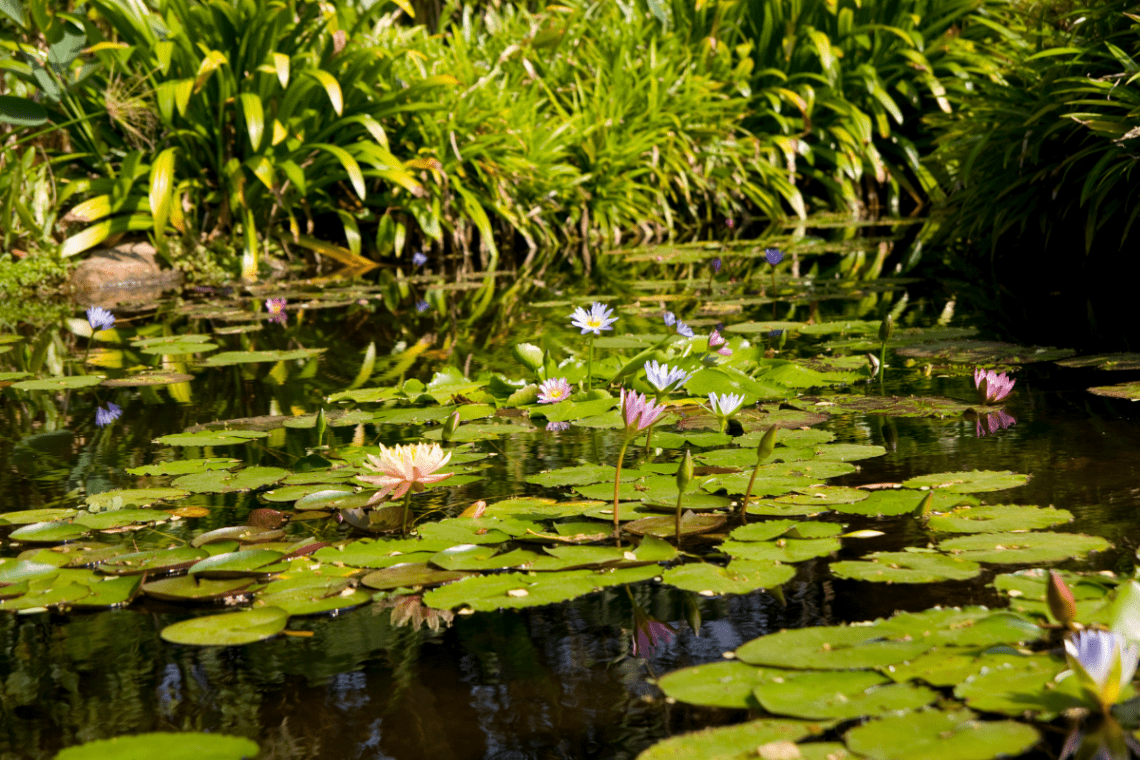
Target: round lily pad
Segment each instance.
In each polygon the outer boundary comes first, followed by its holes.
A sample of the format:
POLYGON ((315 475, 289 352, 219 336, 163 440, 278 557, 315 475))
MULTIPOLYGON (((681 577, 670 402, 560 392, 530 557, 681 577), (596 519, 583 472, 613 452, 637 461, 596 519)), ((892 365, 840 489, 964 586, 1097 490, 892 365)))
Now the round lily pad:
POLYGON ((930 648, 925 642, 884 639, 883 633, 870 626, 831 626, 790 630, 772 634, 747 642, 736 650, 737 658, 750 664, 806 670, 840 670, 884 667, 908 660, 930 648))
POLYGON ((1116 385, 1092 387, 1087 390, 1090 392, 1097 395, 1134 401, 1140 399, 1140 381, 1135 381, 1116 385))
POLYGON ((181 576, 149 582, 143 585, 142 589, 145 594, 161 600, 180 602, 209 602, 240 595, 255 582, 252 577, 215 580, 190 576, 181 576))
POLYGON ((489 611, 501 608, 517 608, 539 606, 563 601, 587 594, 602 588, 645 580, 654 577, 660 570, 655 566, 643 566, 605 571, 581 570, 537 574, 510 573, 469 577, 427 592, 423 597, 424 604, 437 609, 448 609, 465 606, 476 611, 489 611))
POLYGON ((306 360, 317 356, 323 352, 323 348, 309 349, 253 351, 232 351, 215 354, 207 358, 202 364, 212 367, 251 363, 306 360))
POLYGON ((263 543, 276 540, 282 537, 285 532, 281 529, 248 525, 239 525, 215 529, 198 535, 191 542, 191 546, 200 547, 211 543, 223 541, 237 541, 243 544, 263 543))
POLYGON ((919 509, 927 495, 933 495, 931 509, 936 512, 946 512, 955 507, 962 505, 975 505, 980 502, 976 497, 955 493, 945 489, 930 491, 916 491, 909 489, 883 489, 870 492, 869 497, 859 502, 848 504, 836 504, 831 506, 832 510, 847 514, 858 514, 872 516, 894 516, 914 513, 919 509))
POLYGON ((124 576, 104 578, 99 581, 86 584, 90 593, 70 603, 72 607, 79 609, 93 609, 123 606, 131 602, 137 594, 142 578, 137 576, 124 576))
POLYGON ((132 468, 126 470, 129 474, 141 476, 173 476, 184 475, 214 469, 228 469, 241 461, 233 458, 199 458, 197 459, 184 459, 158 463, 132 468))
MULTIPOLYGON (((675 517, 665 516, 647 517, 626 523, 622 526, 623 530, 634 535, 653 536, 660 538, 667 538, 675 535, 676 531, 675 517)), ((725 524, 727 517, 723 515, 701 515, 690 512, 682 514, 681 529, 682 535, 691 535, 705 533, 715 530, 725 524)))
POLYGON ((265 549, 250 549, 233 552, 222 553, 200 560, 189 568, 189 575, 215 579, 224 579, 244 577, 265 573, 264 568, 278 561, 285 555, 281 552, 265 549))
POLYGON ((823 557, 841 549, 841 543, 837 538, 804 539, 782 538, 774 541, 747 542, 726 541, 720 546, 721 550, 733 557, 746 560, 775 561, 793 564, 817 557, 823 557))
POLYGON ((772 561, 757 561, 735 559, 726 567, 705 563, 693 563, 671 568, 662 574, 663 582, 681 589, 709 595, 744 594, 760 589, 770 589, 782 585, 795 575, 795 568, 772 561))
POLYGON ((790 673, 780 679, 758 684, 754 690, 754 695, 764 709, 773 714, 810 719, 846 719, 864 716, 877 716, 901 710, 912 710, 935 701, 939 694, 931 689, 913 684, 893 683, 883 675, 868 671, 815 672, 790 673))
POLYGON ((135 575, 145 572, 170 570, 188 566, 209 555, 203 550, 185 546, 168 549, 153 550, 117 555, 107 560, 99 566, 100 572, 118 575, 135 575))
POLYGON ((905 488, 916 489, 926 488, 949 491, 955 493, 973 493, 1003 490, 1026 484, 1030 478, 1026 475, 1005 471, 976 471, 949 472, 927 475, 909 479, 902 484, 905 488))
POLYGON ((23 525, 42 522, 47 522, 63 520, 73 517, 78 514, 78 510, 67 508, 47 508, 45 509, 25 510, 13 512, 0 513, 0 525, 23 525))
POLYGON ((98 511, 145 507, 160 501, 167 501, 180 499, 190 495, 188 491, 178 488, 147 488, 145 489, 126 489, 109 491, 91 495, 87 497, 86 504, 89 510, 98 511))
POLYGON ((1073 515, 1066 510, 1047 507, 1005 505, 959 508, 948 514, 931 516, 927 521, 928 528, 937 531, 956 533, 993 533, 1011 531, 1040 529, 1071 521, 1073 515))
POLYGON ((775 502, 781 504, 806 505, 828 505, 844 503, 855 503, 870 497, 870 492, 855 488, 835 486, 819 486, 810 488, 797 487, 794 493, 775 498, 775 502))
POLYGON ((1140 369, 1140 353, 1115 353, 1109 354, 1076 357, 1055 362, 1060 366, 1071 368, 1093 368, 1111 371, 1134 370, 1140 369))
POLYGON ((253 608, 257 609, 263 606, 274 607, 285 610, 290 617, 297 616, 324 614, 343 611, 370 602, 373 594, 365 590, 348 588, 336 593, 328 593, 312 587, 292 589, 260 594, 253 608))
POLYGON ((163 385, 186 382, 193 380, 195 376, 185 373, 162 371, 158 372, 148 372, 121 378, 105 379, 102 384, 108 387, 138 387, 163 385))
POLYGON ((845 395, 832 396, 804 399, 799 403, 812 403, 811 410, 829 414, 850 413, 876 414, 892 417, 931 417, 938 418, 961 416, 971 409, 972 405, 953 399, 938 397, 913 397, 845 395))
POLYGON ((930 710, 902 715, 884 717, 853 728, 845 735, 847 746, 854 752, 875 760, 987 760, 1002 756, 1019 756, 1039 741, 1038 731, 1029 725, 1012 721, 981 721, 969 710, 950 712, 930 710))
POLYGON ((365 575, 361 583, 371 588, 382 590, 386 590, 404 587, 409 588, 436 586, 468 577, 471 573, 439 569, 422 562, 403 562, 365 575))
POLYGON ((194 493, 224 493, 261 488, 275 484, 285 478, 289 471, 278 467, 248 467, 235 471, 216 469, 182 476, 174 480, 172 486, 182 488, 194 493))
POLYGON ((498 554, 498 547, 484 545, 462 544, 448 548, 431 556, 430 563, 445 570, 464 571, 475 571, 522 567, 530 564, 540 557, 537 553, 521 549, 498 554))
POLYGON ((989 533, 959 537, 941 542, 939 548, 960 558, 972 561, 999 564, 1046 564, 1081 557, 1092 551, 1102 551, 1112 546, 1108 541, 1100 537, 1068 533, 989 533))
POLYGON ((899 347, 896 350, 899 355, 913 358, 932 359, 965 364, 1026 364, 1045 361, 1054 361, 1074 356, 1075 350, 1036 346, 1021 346, 1004 342, 969 340, 946 340, 899 347))
POLYGON ((83 514, 74 521, 92 530, 105 530, 143 523, 163 522, 170 519, 171 515, 165 511, 152 509, 139 509, 131 508, 93 514, 83 514))
POLYGON ((735 660, 727 660, 699 665, 670 672, 658 679, 657 685, 667 696, 689 704, 736 709, 756 709, 758 705, 753 695, 753 690, 760 682, 782 676, 786 671, 771 669, 763 669, 735 660))
POLYGON ((121 736, 65 748, 56 756, 56 760, 153 760, 160 757, 164 760, 242 760, 258 756, 259 748, 256 743, 246 738, 213 733, 187 732, 163 732, 121 736))
POLYGON ((1082 706, 1083 700, 1078 679, 1074 677, 1057 680, 1057 676, 1066 669, 1066 662, 1044 655, 1035 655, 1010 660, 969 676, 955 688, 955 696, 966 701, 969 706, 975 709, 1018 717, 1029 715, 1047 722, 1068 709, 1082 706))
POLYGON ((32 391, 36 390, 49 391, 72 390, 92 387, 101 383, 106 378, 98 375, 76 375, 78 376, 56 377, 22 381, 13 383, 10 387, 14 389, 32 391))
POLYGON ((713 758, 735 758, 745 755, 745 751, 754 753, 757 747, 777 742, 794 742, 823 730, 818 722, 791 720, 763 719, 741 724, 712 728, 668 738, 650 747, 638 755, 636 760, 709 760, 713 758))
POLYGON ((191 446, 206 447, 235 445, 247 443, 253 439, 268 437, 269 433, 265 431, 245 430, 234 430, 230 431, 201 431, 194 433, 185 433, 168 435, 155 439, 155 443, 171 446, 187 447, 191 446))
POLYGON ((28 524, 18 528, 10 534, 11 540, 29 543, 53 543, 76 540, 88 534, 90 529, 82 524, 58 521, 60 522, 45 522, 28 524))
POLYGON ((923 551, 880 552, 869 555, 865 561, 844 561, 832 563, 829 567, 832 573, 838 577, 853 580, 890 583, 930 583, 949 580, 964 580, 977 576, 982 568, 975 562, 958 557, 923 551))
POLYGON ((327 499, 329 508, 332 501, 351 495, 355 492, 351 485, 331 487, 326 483, 317 483, 319 484, 286 486, 261 494, 265 500, 271 502, 296 502, 303 499, 309 499, 305 503, 300 505, 299 509, 317 509, 322 507, 327 499))
POLYGON ((288 613, 280 608, 264 607, 245 611, 219 614, 193 618, 166 626, 160 633, 161 638, 171 643, 204 646, 233 646, 251 643, 275 636, 284 629, 288 619, 288 613))

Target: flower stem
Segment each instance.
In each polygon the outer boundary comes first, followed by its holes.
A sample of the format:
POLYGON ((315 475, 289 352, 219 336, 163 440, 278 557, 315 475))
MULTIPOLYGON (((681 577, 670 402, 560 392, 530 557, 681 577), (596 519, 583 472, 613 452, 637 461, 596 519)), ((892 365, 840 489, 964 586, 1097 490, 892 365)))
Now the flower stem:
POLYGON ((653 429, 655 423, 651 423, 646 432, 646 442, 644 452, 644 456, 648 458, 651 448, 651 441, 653 429))
POLYGON ((585 389, 588 391, 592 389, 592 365, 594 353, 594 342, 596 336, 592 335, 591 336, 589 344, 587 369, 585 381, 585 389))
POLYGON ((675 542, 679 548, 681 537, 682 509, 683 490, 679 489, 676 508, 675 521, 675 542))
POLYGON ((746 510, 756 478, 762 462, 758 462, 754 468, 744 496, 741 503, 740 518, 742 525, 747 524, 747 514, 746 510))
POLYGON ((881 345, 880 354, 880 362, 879 369, 880 385, 883 386, 885 374, 885 355, 886 343, 884 340, 881 345))
POLYGON ((614 537, 620 546, 619 494, 619 492, 622 464, 627 448, 631 439, 630 435, 626 435, 623 440, 622 446, 617 459, 615 476, 613 506, 612 504, 613 514, 614 537))
POLYGON ((407 524, 413 490, 409 488, 404 501, 404 505, 402 521, 402 535, 407 535, 407 524))

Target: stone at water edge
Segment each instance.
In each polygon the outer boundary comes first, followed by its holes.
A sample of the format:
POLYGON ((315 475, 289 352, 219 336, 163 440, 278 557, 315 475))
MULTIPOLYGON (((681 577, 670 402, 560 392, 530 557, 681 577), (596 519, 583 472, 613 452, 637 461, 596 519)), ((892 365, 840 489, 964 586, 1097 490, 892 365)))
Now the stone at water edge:
POLYGON ((159 298, 164 291, 180 287, 182 280, 182 272, 172 269, 162 269, 157 262, 155 248, 147 242, 124 243, 111 248, 93 250, 73 273, 71 280, 76 300, 85 304, 112 306, 123 301, 147 301, 159 298))

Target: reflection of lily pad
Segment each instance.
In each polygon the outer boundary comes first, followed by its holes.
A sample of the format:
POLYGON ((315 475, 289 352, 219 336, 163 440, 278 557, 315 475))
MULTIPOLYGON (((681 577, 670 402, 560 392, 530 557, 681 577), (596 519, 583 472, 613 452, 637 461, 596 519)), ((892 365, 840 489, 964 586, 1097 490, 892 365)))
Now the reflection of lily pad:
POLYGON ((883 675, 868 671, 790 673, 777 681, 769 681, 756 686, 754 693, 760 704, 770 713, 808 719, 846 719, 864 716, 877 716, 896 711, 916 709, 937 699, 938 693, 928 688, 911 684, 893 683, 883 675))
POLYGON ((1003 490, 1023 485, 1028 481, 1029 476, 1008 471, 974 471, 940 473, 912 478, 902 484, 907 488, 915 489, 924 488, 945 490, 955 493, 973 493, 1003 490))
POLYGON ((1073 520, 1072 514, 1066 510, 1059 510, 1053 507, 1041 507, 1022 505, 996 505, 992 506, 962 508, 945 515, 932 515, 927 522, 928 528, 935 531, 958 533, 995 533, 999 532, 1042 529, 1073 520))
POLYGON ((153 386, 187 382, 194 379, 193 375, 185 373, 161 371, 163 372, 147 372, 127 377, 104 380, 102 384, 108 387, 134 387, 153 386))
POLYGON ((914 358, 931 359, 968 364, 1026 364, 1045 361, 1054 361, 1072 356, 1076 353, 1074 350, 1035 346, 1021 346, 1004 342, 969 340, 945 340, 896 348, 898 355, 914 358))
POLYGON ((977 563, 957 557, 950 557, 935 553, 905 552, 881 552, 868 555, 865 561, 844 561, 832 563, 829 567, 832 573, 838 577, 854 580, 891 583, 928 583, 950 580, 964 580, 978 575, 982 569, 977 563))
POLYGON ((194 618, 165 626, 160 635, 164 640, 178 644, 209 646, 233 646, 256 642, 276 635, 284 629, 289 614, 280 608, 266 607, 246 611, 220 614, 194 618))
POLYGON ((664 582, 677 588, 698 593, 709 592, 714 595, 731 594, 743 594, 764 588, 768 589, 777 587, 791 579, 795 573, 795 568, 772 561, 734 560, 726 567, 705 563, 695 563, 678 566, 665 571, 662 577, 664 582))
POLYGON ((1103 386, 1088 388, 1089 392, 1097 395, 1123 399, 1134 401, 1140 400, 1140 381, 1132 382, 1109 386, 1103 386))
POLYGON ((939 418, 959 416, 971 409, 972 405, 952 399, 940 397, 835 395, 826 397, 806 398, 796 402, 800 404, 810 404, 809 409, 830 414, 853 412, 884 415, 894 417, 934 417, 939 418))
POLYGON ((939 546, 943 551, 950 552, 961 558, 973 561, 1000 564, 1044 564, 1082 557, 1091 551, 1103 551, 1112 545, 1101 537, 1067 533, 987 533, 956 538, 941 542, 939 546))
POLYGON ((978 721, 973 713, 967 710, 952 712, 931 710, 881 718, 853 728, 846 735, 847 746, 854 752, 876 760, 988 760, 995 757, 1019 755, 1037 743, 1040 734, 1033 727, 1012 721, 978 721))

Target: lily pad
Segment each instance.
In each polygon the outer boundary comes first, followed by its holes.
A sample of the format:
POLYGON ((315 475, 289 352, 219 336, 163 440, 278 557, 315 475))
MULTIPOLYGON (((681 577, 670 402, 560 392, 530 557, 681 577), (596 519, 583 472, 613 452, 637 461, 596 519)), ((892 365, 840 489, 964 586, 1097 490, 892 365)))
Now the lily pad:
POLYGON ((870 497, 869 491, 854 488, 835 486, 818 486, 810 488, 797 488, 794 493, 775 498, 775 503, 801 505, 829 505, 845 503, 855 503, 870 497))
POLYGON ((274 607, 265 607, 244 611, 192 618, 165 627, 160 634, 165 641, 178 644, 205 646, 233 646, 251 643, 275 636, 284 629, 289 616, 285 610, 274 607))
POLYGON ((233 472, 225 470, 211 470, 182 476, 174 480, 172 485, 196 493, 224 493, 261 488, 275 484, 289 475, 287 470, 277 467, 248 467, 233 472))
POLYGON ((86 500, 87 509, 94 511, 111 510, 145 507, 160 501, 168 501, 180 499, 190 495, 188 491, 178 488, 150 488, 148 489, 125 489, 104 492, 88 496, 86 500))
POLYGON ((213 580, 191 576, 181 576, 148 582, 141 588, 145 594, 161 600, 180 602, 210 602, 240 595, 254 583, 253 577, 213 580))
POLYGON ((342 611, 371 602, 372 594, 362 589, 347 588, 336 593, 326 593, 313 587, 307 587, 260 594, 254 606, 255 610, 263 606, 274 607, 285 610, 290 617, 299 616, 325 614, 342 611))
POLYGON ((802 399, 796 403, 809 404, 806 408, 813 411, 835 414, 849 412, 884 415, 894 417, 929 417, 940 418, 961 416, 971 409, 973 405, 942 397, 917 397, 837 395, 827 397, 802 399))
POLYGON ((787 671, 772 669, 762 669, 734 659, 683 668, 666 674, 657 680, 657 686, 669 697, 688 704, 735 709, 755 709, 759 708, 752 691, 759 683, 768 681, 773 677, 782 677, 787 671))
POLYGON ((1004 342, 969 340, 946 340, 899 347, 895 350, 901 356, 925 359, 936 359, 944 361, 976 365, 1011 364, 1026 364, 1045 361, 1054 361, 1074 356, 1075 350, 1036 346, 1021 346, 1004 342))
POLYGON ((832 626, 790 630, 772 634, 747 642, 736 650, 737 659, 755 665, 790 668, 800 670, 840 670, 884 667, 908 660, 929 649, 925 642, 886 639, 883 633, 870 626, 832 626))
POLYGON ((849 749, 872 760, 983 760, 1003 756, 1018 756, 1036 744, 1040 737, 1033 727, 1013 721, 981 721, 969 710, 950 712, 932 710, 902 715, 884 717, 853 728, 845 736, 849 749))
POLYGON ((126 576, 104 578, 99 581, 86 584, 90 593, 77 600, 71 602, 71 606, 78 609, 91 609, 117 607, 130 603, 137 594, 142 578, 138 576, 126 576))
POLYGON ((998 651, 989 652, 980 647, 971 648, 959 647, 949 648, 937 647, 908 662, 890 666, 883 671, 897 682, 920 680, 933 686, 952 687, 959 685, 971 676, 986 670, 1018 662, 1024 655, 1009 647, 1003 647, 998 651))
POLYGON ((828 567, 835 576, 846 579, 890 583, 930 583, 949 580, 965 580, 979 575, 982 569, 977 563, 955 556, 951 556, 925 551, 901 551, 897 552, 879 552, 868 555, 865 561, 842 561, 833 563, 828 567))
POLYGON ((424 604, 437 609, 448 609, 464 606, 476 611, 489 611, 501 608, 517 608, 539 606, 563 601, 587 594, 602 588, 645 580, 653 577, 660 571, 655 565, 603 571, 583 570, 534 574, 512 573, 469 577, 428 592, 423 597, 424 604))
POLYGON ((475 571, 523 567, 533 562, 541 556, 534 552, 520 549, 500 554, 497 547, 483 545, 468 544, 452 546, 432 556, 430 563, 445 570, 464 571, 475 571))
POLYGON ((902 484, 905 488, 945 490, 955 493, 973 493, 1003 490, 1023 485, 1028 482, 1029 476, 1008 471, 976 471, 949 472, 927 475, 909 479, 902 484))
POLYGON ((928 528, 935 531, 958 533, 992 533, 1014 531, 1036 530, 1071 521, 1073 517, 1069 511, 1052 507, 1045 507, 1010 505, 994 505, 996 506, 970 507, 955 510, 948 514, 931 516, 927 521, 928 528))
POLYGON ((56 377, 22 381, 13 383, 10 387, 14 389, 30 391, 50 391, 73 390, 92 387, 101 384, 105 377, 98 375, 76 375, 78 376, 56 377))
POLYGON ((203 364, 211 367, 253 363, 304 360, 313 358, 324 352, 323 348, 309 349, 254 351, 234 351, 218 353, 206 359, 203 364))
POLYGON ((726 541, 720 546, 721 550, 733 557, 746 560, 773 561, 792 564, 805 561, 813 558, 826 556, 841 549, 841 541, 835 538, 805 539, 780 538, 775 541, 748 542, 726 541))
POLYGON ((284 530, 250 525, 238 525, 215 529, 198 535, 191 542, 191 547, 199 547, 216 542, 237 541, 243 544, 262 543, 276 540, 284 536, 284 530))
POLYGON ((1055 362, 1060 366, 1071 368, 1093 368, 1111 371, 1123 371, 1140 369, 1140 353, 1116 353, 1076 357, 1055 362))
POLYGON ((195 376, 185 373, 160 371, 158 372, 147 372, 120 378, 105 379, 102 384, 108 387, 140 387, 165 385, 192 381, 195 376))
POLYGON ((847 719, 865 716, 873 717, 898 711, 911 710, 929 704, 938 698, 938 693, 932 689, 908 683, 894 683, 881 674, 868 671, 790 673, 780 679, 758 684, 753 694, 765 710, 776 715, 820 720, 833 719, 847 719))
POLYGON ((470 573, 439 569, 422 562, 405 562, 366 574, 360 583, 373 589, 386 590, 404 587, 409 588, 436 586, 469 577, 470 573))
MULTIPOLYGON (((676 530, 676 522, 674 516, 660 516, 643 518, 623 524, 622 529, 626 532, 635 535, 663 538, 675 536, 676 530)), ((691 535, 705 533, 715 530, 725 524, 727 517, 723 515, 701 515, 690 512, 682 514, 681 527, 681 535, 691 535)))
POLYGON ((824 727, 817 722, 790 720, 762 719, 742 724, 712 728, 668 738, 650 747, 638 755, 636 760, 711 760, 715 758, 727 760, 756 755, 756 747, 776 742, 794 742, 822 731, 824 727))
POLYGON ((151 550, 118 555, 99 565, 100 572, 117 575, 136 575, 145 572, 170 570, 189 566, 209 555, 206 551, 188 546, 167 549, 151 550))
POLYGON ((137 524, 169 521, 171 515, 165 511, 150 509, 140 509, 130 508, 100 513, 80 515, 74 522, 93 530, 107 530, 137 524))
POLYGON ((10 534, 10 540, 28 543, 54 543, 75 540, 89 534, 89 529, 81 524, 56 521, 27 524, 18 528, 10 534))
POLYGON ((1132 382, 1109 386, 1090 387, 1088 391, 1097 395, 1134 401, 1140 400, 1140 381, 1132 382))
POLYGON ((164 732, 121 736, 64 748, 54 760, 153 760, 160 757, 164 760, 241 760, 258 756, 259 746, 248 738, 212 733, 188 732, 164 732))
POLYGON ((155 439, 155 443, 171 446, 188 447, 192 446, 199 447, 227 446, 247 443, 251 440, 268 437, 269 433, 265 431, 243 430, 233 430, 231 431, 202 431, 191 433, 172 434, 155 439))
POLYGON ((988 533, 961 537, 940 542, 939 548, 960 558, 971 561, 998 564, 1048 564, 1081 557, 1093 551, 1104 551, 1112 545, 1103 538, 1080 534, 1064 533, 988 533))
POLYGON ((1058 680, 1057 676, 1066 669, 1066 662, 1043 655, 1033 655, 998 664, 968 677, 955 688, 955 696, 966 701, 971 708, 1018 717, 1030 716, 1042 721, 1049 721, 1064 711, 1084 704, 1078 679, 1073 677, 1058 680))
POLYGON ((702 562, 682 565, 665 571, 662 576, 663 582, 680 589, 710 595, 745 594, 761 589, 771 589, 782 585, 795 575, 795 568, 772 561, 758 561, 735 559, 725 567, 702 562))
POLYGON ((44 509, 26 510, 12 512, 0 513, 0 525, 25 525, 34 523, 64 520, 73 517, 78 514, 78 510, 67 508, 48 508, 44 509))
POLYGON ((132 468, 125 470, 130 474, 140 476, 174 476, 191 474, 208 470, 227 469, 241 461, 233 458, 197 458, 158 463, 132 468))
POLYGON ((215 579, 229 579, 261 574, 265 572, 263 568, 276 562, 285 555, 281 552, 265 549, 251 549, 219 554, 201 560, 189 568, 189 575, 215 579))
POLYGON ((974 497, 945 490, 936 490, 932 492, 919 492, 909 489, 884 489, 871 492, 867 499, 851 504, 837 504, 830 507, 835 511, 850 514, 859 514, 871 516, 894 516, 914 513, 929 493, 933 495, 932 509, 937 512, 946 512, 955 507, 963 505, 968 506, 977 505, 980 501, 974 497))

